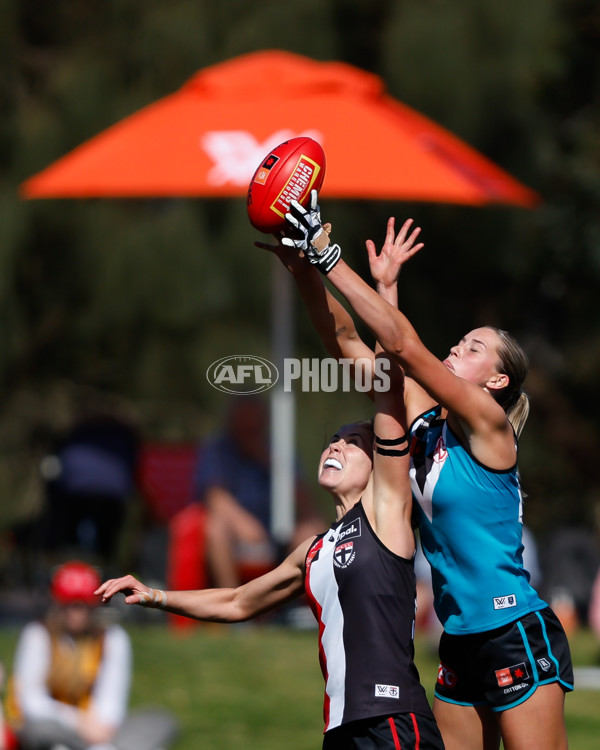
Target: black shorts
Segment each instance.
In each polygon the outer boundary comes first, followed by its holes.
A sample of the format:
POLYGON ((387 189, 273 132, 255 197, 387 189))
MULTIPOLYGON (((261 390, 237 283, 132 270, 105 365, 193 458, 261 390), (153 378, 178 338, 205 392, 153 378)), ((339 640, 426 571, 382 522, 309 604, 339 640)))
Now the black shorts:
POLYGON ((495 711, 502 711, 513 707, 528 699, 540 685, 558 682, 566 692, 573 689, 573 671, 568 641, 565 632, 553 611, 547 607, 497 629, 481 633, 459 636, 442 633, 439 649, 440 662, 435 693, 436 697, 447 702, 470 706, 488 705, 495 711))
POLYGON ((325 733, 322 748, 326 750, 444 750, 444 745, 438 728, 433 716, 425 716, 418 714, 410 713, 350 722, 325 733))

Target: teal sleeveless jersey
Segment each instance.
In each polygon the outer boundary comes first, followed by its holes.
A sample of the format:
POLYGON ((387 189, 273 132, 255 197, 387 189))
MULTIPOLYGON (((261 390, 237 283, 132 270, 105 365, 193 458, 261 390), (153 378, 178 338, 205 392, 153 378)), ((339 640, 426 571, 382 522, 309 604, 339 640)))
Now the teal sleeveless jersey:
POLYGON ((424 553, 431 566, 435 611, 447 633, 460 635, 491 630, 547 606, 529 583, 529 573, 523 568, 522 521, 522 498, 517 466, 505 471, 491 470, 476 461, 459 442, 440 415, 442 410, 439 406, 418 417, 411 427, 411 479, 413 494, 419 508, 421 541, 424 553))

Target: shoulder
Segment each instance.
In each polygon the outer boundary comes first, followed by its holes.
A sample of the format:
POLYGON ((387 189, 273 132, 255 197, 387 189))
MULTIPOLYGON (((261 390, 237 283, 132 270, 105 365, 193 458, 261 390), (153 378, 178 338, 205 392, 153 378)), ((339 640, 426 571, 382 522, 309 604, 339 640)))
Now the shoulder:
POLYGON ((42 622, 36 621, 32 621, 24 626, 20 634, 19 639, 20 643, 31 643, 33 642, 40 643, 50 642, 50 635, 48 629, 42 622))
POLYGON ((132 645, 130 637, 123 627, 117 624, 112 624, 106 628, 103 634, 103 652, 105 657, 113 663, 121 663, 124 667, 129 666, 132 656, 132 645))

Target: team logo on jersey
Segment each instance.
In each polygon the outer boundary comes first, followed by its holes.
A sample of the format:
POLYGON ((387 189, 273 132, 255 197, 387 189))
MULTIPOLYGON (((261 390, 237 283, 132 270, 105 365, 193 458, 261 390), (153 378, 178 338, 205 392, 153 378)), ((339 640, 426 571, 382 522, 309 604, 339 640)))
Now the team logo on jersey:
POLYGON ((354 548, 354 544, 351 540, 338 545, 335 549, 333 559, 335 566, 341 568, 346 568, 352 563, 356 555, 356 551, 354 548))
MULTIPOLYGON (((521 663, 495 671, 497 682, 499 687, 504 687, 511 686, 518 682, 528 678, 529 676, 525 663, 521 663)), ((519 688, 523 686, 518 685, 519 688)))
POLYGON ((541 658, 537 660, 537 662, 540 667, 544 672, 548 672, 551 668, 551 664, 549 660, 544 657, 541 658))
POLYGON ((443 436, 440 436, 436 444, 435 450, 433 456, 433 460, 437 463, 443 463, 447 457, 448 453, 445 442, 443 436))
POLYGON ((447 667, 442 663, 440 662, 438 669, 437 683, 447 688, 455 688, 457 681, 457 676, 455 672, 447 667))
POLYGON ((493 598, 493 605, 495 610, 500 610, 508 608, 515 607, 517 603, 516 595, 512 594, 511 595, 507 595, 493 598))
POLYGON ((399 687, 394 685, 376 684, 375 687, 375 692, 374 694, 376 698, 382 697, 387 698, 399 699, 399 687))

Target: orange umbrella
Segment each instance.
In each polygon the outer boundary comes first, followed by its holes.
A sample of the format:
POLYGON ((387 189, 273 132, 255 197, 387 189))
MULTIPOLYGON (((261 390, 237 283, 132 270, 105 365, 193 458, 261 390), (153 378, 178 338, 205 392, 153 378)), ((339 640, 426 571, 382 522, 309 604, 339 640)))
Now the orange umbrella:
POLYGON ((257 164, 272 147, 292 136, 309 135, 322 144, 327 156, 327 172, 321 195, 332 198, 361 198, 444 202, 474 205, 499 203, 530 207, 538 201, 536 194, 440 126, 387 95, 381 78, 341 62, 319 62, 291 53, 274 50, 243 55, 200 71, 177 91, 153 103, 92 138, 22 184, 21 195, 26 198, 137 197, 154 196, 222 197, 243 196, 257 164))

